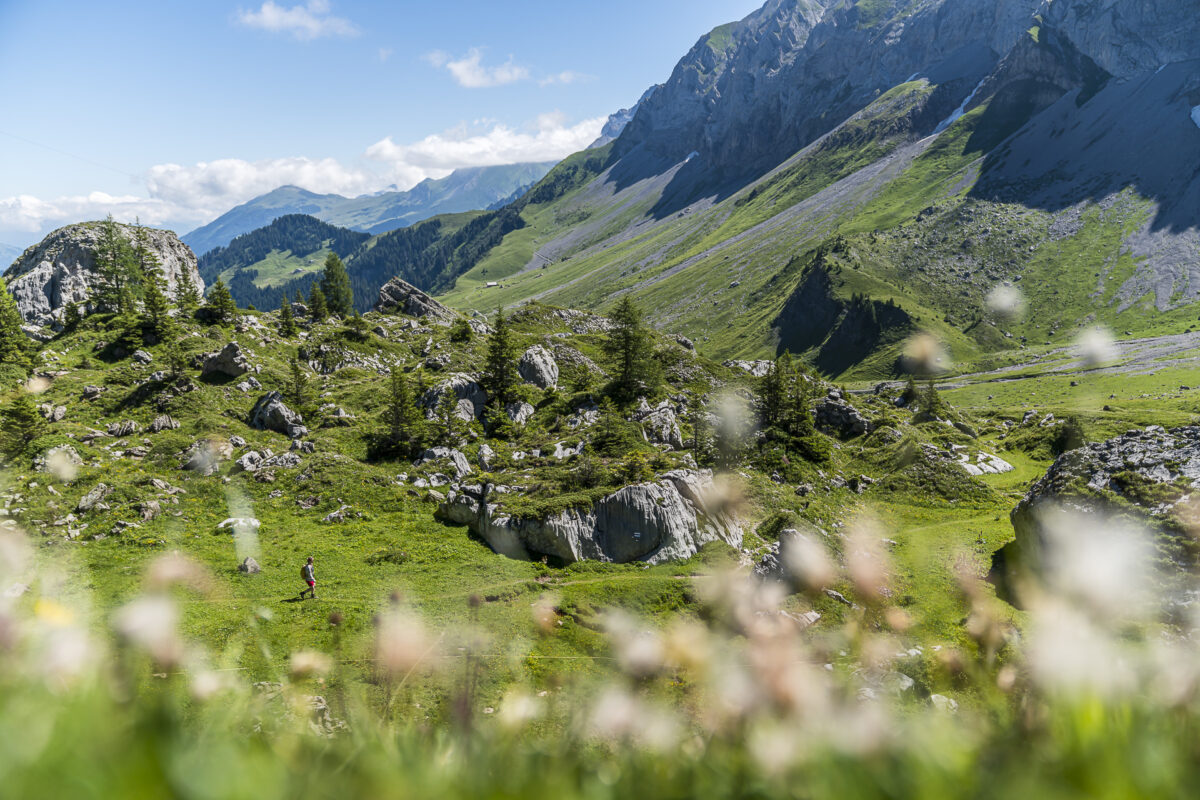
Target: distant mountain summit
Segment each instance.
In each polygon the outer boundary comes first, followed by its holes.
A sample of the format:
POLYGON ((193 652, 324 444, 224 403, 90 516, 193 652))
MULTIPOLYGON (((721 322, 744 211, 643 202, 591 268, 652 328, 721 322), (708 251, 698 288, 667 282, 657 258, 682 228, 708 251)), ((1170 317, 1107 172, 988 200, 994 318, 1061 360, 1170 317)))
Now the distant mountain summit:
POLYGON ((538 181, 554 166, 554 161, 459 169, 442 179, 426 179, 407 191, 387 191, 351 198, 335 194, 317 194, 295 186, 281 187, 238 206, 209 223, 180 237, 195 252, 202 255, 217 247, 226 246, 237 236, 268 225, 279 217, 292 214, 306 214, 337 226, 370 233, 380 233, 408 226, 436 215, 489 208, 513 198, 514 193, 525 189, 538 181))

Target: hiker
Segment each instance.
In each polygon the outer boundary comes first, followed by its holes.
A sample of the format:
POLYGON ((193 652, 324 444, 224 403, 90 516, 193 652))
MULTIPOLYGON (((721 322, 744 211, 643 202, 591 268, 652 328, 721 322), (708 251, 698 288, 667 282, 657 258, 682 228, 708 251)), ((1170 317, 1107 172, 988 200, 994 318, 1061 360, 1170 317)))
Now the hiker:
POLYGON ((302 578, 307 584, 308 588, 300 592, 300 598, 303 599, 305 592, 310 593, 311 598, 315 599, 315 580, 313 564, 313 557, 309 556, 306 563, 301 569, 302 578))

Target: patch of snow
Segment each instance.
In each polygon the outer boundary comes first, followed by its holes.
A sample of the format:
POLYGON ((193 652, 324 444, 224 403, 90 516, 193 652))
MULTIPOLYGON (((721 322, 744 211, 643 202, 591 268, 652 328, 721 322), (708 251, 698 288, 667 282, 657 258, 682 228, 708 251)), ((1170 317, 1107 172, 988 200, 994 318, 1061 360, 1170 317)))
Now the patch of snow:
POLYGON ((934 132, 935 136, 945 130, 964 115, 968 106, 987 80, 986 76, 971 92, 964 100, 960 106, 948 117, 939 124, 934 132))
POLYGON ((690 161, 699 156, 698 151, 691 151, 686 158, 684 163, 690 162, 690 161))
POLYGON ((1200 106, 1195 106, 1192 110, 1190 115, 1193 122, 1200 128, 1200 106))
POLYGON ((905 80, 904 83, 907 83, 912 81, 917 78, 920 74, 920 72, 916 72, 918 73, 914 73, 905 80))
POLYGON ((1167 64, 1163 64, 1158 68, 1154 74, 1156 75, 1160 73, 1166 68, 1167 64))

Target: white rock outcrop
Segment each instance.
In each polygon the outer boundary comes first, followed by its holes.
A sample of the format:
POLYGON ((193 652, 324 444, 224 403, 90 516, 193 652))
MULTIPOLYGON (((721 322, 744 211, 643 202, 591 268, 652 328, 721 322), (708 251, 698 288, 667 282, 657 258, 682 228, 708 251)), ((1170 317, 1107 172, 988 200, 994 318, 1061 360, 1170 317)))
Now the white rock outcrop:
MULTIPOLYGON (((35 325, 52 326, 60 324, 64 307, 73 302, 86 310, 93 301, 96 279, 95 254, 103 228, 97 221, 70 225, 53 231, 38 244, 28 249, 16 260, 5 274, 8 287, 24 320, 35 325)), ((186 271, 199 291, 203 291, 205 285, 197 270, 197 260, 193 252, 170 231, 144 228, 146 243, 152 254, 158 259, 169 297, 175 297, 180 277, 186 271)), ((116 224, 120 236, 132 243, 136 234, 133 226, 116 224)))
POLYGON ((722 541, 740 548, 743 534, 736 518, 722 505, 710 471, 677 470, 662 475, 659 480, 627 486, 587 507, 563 510, 543 518, 519 518, 508 514, 487 496, 487 489, 450 491, 438 511, 445 521, 469 526, 500 553, 517 559, 548 555, 567 561, 587 559, 622 563, 636 561, 658 563, 691 557, 707 542, 722 541))
POLYGON ((534 345, 523 354, 518 364, 518 372, 524 381, 544 389, 557 387, 559 372, 558 365, 550 351, 542 345, 534 345))

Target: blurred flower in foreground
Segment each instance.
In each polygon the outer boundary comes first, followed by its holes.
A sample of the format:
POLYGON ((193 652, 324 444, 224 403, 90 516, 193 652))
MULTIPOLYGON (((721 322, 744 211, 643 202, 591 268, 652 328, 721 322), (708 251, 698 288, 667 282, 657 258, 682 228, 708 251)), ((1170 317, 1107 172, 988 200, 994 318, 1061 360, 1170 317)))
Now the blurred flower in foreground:
POLYGON ((611 687, 602 692, 593 709, 591 717, 591 731, 602 738, 614 740, 632 740, 652 750, 664 752, 677 745, 680 731, 679 724, 670 710, 650 703, 616 687, 611 687))
POLYGON ((1043 535, 1043 549, 1041 579, 1045 588, 1055 595, 1071 601, 1107 620, 1137 619, 1153 610, 1152 567, 1153 555, 1149 532, 1096 513, 1082 513, 1055 506, 1039 508, 1038 523, 1043 535))
POLYGON ((50 387, 50 382, 46 377, 36 376, 29 379, 24 386, 26 392, 33 395, 45 393, 50 387))
POLYGON ((993 288, 986 298, 987 307, 997 316, 1006 320, 1017 320, 1024 314, 1025 300, 1020 290, 1013 286, 1005 284, 993 288))
POLYGON ((376 650, 377 663, 380 669, 394 676, 404 676, 421 666, 431 664, 434 658, 437 642, 431 639, 422 620, 413 613, 400 607, 388 611, 380 618, 377 631, 376 650))
POLYGON ((147 584, 150 589, 157 591, 163 591, 175 585, 179 585, 203 592, 210 588, 210 577, 202 565, 174 550, 173 552, 156 558, 147 570, 147 584))
POLYGON ((833 583, 836 579, 836 571, 825 547, 812 536, 801 533, 788 536, 781 544, 781 554, 788 573, 803 591, 819 592, 833 583))
POLYGON ((179 614, 177 606, 171 598, 160 595, 149 595, 133 600, 118 611, 114 620, 114 628, 123 639, 147 653, 161 666, 177 665, 182 656, 184 646, 177 633, 179 614))
POLYGON ((903 355, 905 370, 920 376, 930 376, 940 374, 947 371, 951 366, 948 354, 941 342, 931 334, 921 333, 910 338, 904 346, 903 355))
POLYGON ((315 675, 323 675, 329 672, 333 666, 333 661, 328 655, 315 651, 307 650, 293 653, 290 658, 290 673, 295 678, 303 678, 315 675))
POLYGON ((63 447, 54 447, 46 454, 45 461, 46 470, 55 478, 65 483, 71 483, 76 477, 78 473, 78 465, 70 449, 63 447))
POLYGON ((511 689, 501 701, 497 718, 502 726, 510 730, 519 730, 540 716, 542 712, 542 700, 521 690, 511 689))
POLYGON ((662 669, 664 657, 664 648, 658 635, 653 631, 640 629, 637 620, 626 613, 615 611, 608 614, 606 620, 606 630, 615 650, 618 663, 624 672, 635 677, 647 677, 662 669))
POLYGON ((884 551, 882 530, 873 518, 866 516, 861 516, 852 522, 849 530, 845 552, 847 570, 850 578, 860 596, 867 600, 878 601, 889 596, 888 581, 888 560, 884 551))
POLYGON ((1105 327, 1097 326, 1085 330, 1077 337, 1074 347, 1076 353, 1085 368, 1091 368, 1110 363, 1118 357, 1119 353, 1111 333, 1105 327))

